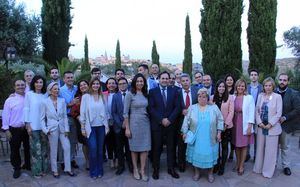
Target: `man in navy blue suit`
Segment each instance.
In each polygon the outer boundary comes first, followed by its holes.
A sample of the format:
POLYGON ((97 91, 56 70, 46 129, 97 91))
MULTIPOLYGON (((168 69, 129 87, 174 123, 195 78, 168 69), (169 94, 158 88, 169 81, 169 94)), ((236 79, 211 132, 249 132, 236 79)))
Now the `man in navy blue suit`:
POLYGON ((129 171, 132 172, 132 165, 130 152, 128 142, 128 140, 125 135, 125 127, 123 127, 123 123, 124 119, 123 116, 124 102, 125 96, 127 93, 128 83, 126 79, 127 78, 121 77, 118 81, 119 92, 113 95, 112 104, 112 109, 111 109, 113 121, 113 129, 115 134, 116 142, 116 148, 118 163, 118 167, 115 175, 119 175, 123 173, 125 167, 124 166, 124 146, 125 148, 125 154, 128 165, 129 171))
MULTIPOLYGON (((191 88, 191 80, 189 75, 187 74, 182 74, 180 80, 181 78, 181 82, 182 88, 178 90, 178 94, 180 103, 181 113, 179 116, 176 130, 177 134, 176 142, 178 147, 178 165, 180 173, 185 171, 186 161, 186 145, 183 140, 181 132, 181 129, 184 118, 187 113, 189 106, 198 102, 197 95, 198 89, 199 91, 199 87, 195 87, 193 85, 191 88)), ((175 157, 176 159, 176 154, 175 157)))
POLYGON ((164 137, 166 137, 167 155, 167 159, 168 173, 174 178, 179 178, 179 176, 176 172, 174 168, 174 154, 175 150, 174 145, 175 135, 176 129, 174 124, 180 112, 180 109, 178 97, 178 93, 175 88, 168 87, 170 75, 168 72, 165 71, 159 74, 159 86, 155 88, 150 90, 149 95, 149 109, 151 118, 152 146, 153 161, 152 163, 154 171, 152 176, 155 180, 159 179, 160 156, 162 151, 164 137))

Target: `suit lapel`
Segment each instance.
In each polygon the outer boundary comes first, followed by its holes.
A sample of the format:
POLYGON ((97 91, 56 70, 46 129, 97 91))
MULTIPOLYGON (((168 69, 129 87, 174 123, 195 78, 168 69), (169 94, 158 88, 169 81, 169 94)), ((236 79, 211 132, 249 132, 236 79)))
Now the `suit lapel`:
MULTIPOLYGON (((55 109, 54 104, 49 96, 47 100, 47 104, 48 106, 50 111, 55 115, 57 115, 57 111, 55 109)), ((59 103, 57 99, 57 107, 59 110, 59 103)))

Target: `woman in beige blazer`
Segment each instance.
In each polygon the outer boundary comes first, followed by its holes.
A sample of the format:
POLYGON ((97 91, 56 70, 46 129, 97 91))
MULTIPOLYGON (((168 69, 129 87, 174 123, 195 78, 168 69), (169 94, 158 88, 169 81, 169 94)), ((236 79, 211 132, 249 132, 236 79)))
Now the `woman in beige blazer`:
POLYGON ((53 82, 48 85, 47 90, 49 97, 45 99, 42 103, 41 108, 41 121, 42 131, 48 136, 50 147, 50 151, 51 169, 55 178, 59 178, 59 174, 57 168, 57 160, 58 140, 60 140, 64 153, 64 163, 65 165, 64 172, 70 176, 76 176, 71 170, 70 155, 70 143, 68 138, 69 128, 66 110, 66 105, 64 99, 58 98, 58 94, 59 90, 58 83, 53 82))
POLYGON ((262 173, 263 177, 270 178, 273 176, 275 169, 277 157, 278 143, 278 138, 282 131, 281 126, 279 120, 282 114, 282 105, 283 105, 281 96, 278 94, 273 92, 275 89, 275 82, 270 76, 263 81, 263 92, 258 97, 256 108, 256 124, 259 126, 256 128, 257 138, 257 143, 256 158, 254 167, 253 171, 256 173, 262 173))
MULTIPOLYGON (((230 143, 232 138, 232 132, 233 122, 232 122, 234 114, 234 96, 229 94, 227 86, 224 80, 219 80, 216 84, 214 94, 211 99, 212 102, 218 106, 218 107, 221 111, 224 121, 224 130, 221 135, 222 139, 221 143, 222 145, 222 151, 219 157, 217 165, 214 168, 214 172, 218 171, 218 175, 222 175, 224 174, 225 164, 227 160, 228 156, 228 143, 230 143)), ((219 151, 220 153, 220 148, 219 151)))

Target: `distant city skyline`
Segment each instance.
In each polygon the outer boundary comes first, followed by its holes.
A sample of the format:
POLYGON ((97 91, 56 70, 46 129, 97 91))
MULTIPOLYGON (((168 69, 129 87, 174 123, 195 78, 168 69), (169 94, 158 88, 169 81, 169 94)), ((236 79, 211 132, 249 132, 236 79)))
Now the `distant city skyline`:
MULTIPOLYGON (((200 45, 201 35, 199 31, 200 17, 201 0, 162 0, 112 0, 108 1, 100 0, 85 0, 87 1, 72 0, 72 9, 71 13, 73 17, 69 40, 74 46, 70 47, 69 54, 77 58, 83 58, 84 54, 84 36, 87 35, 89 43, 89 58, 95 58, 101 56, 106 52, 108 56, 114 56, 116 44, 118 39, 120 40, 121 51, 122 55, 130 55, 130 59, 151 59, 152 40, 156 41, 158 52, 160 56, 160 61, 164 63, 181 63, 183 59, 184 49, 185 21, 187 13, 190 18, 191 33, 192 41, 193 63, 200 63, 202 55, 200 45)), ((278 0, 277 29, 276 40, 278 45, 284 44, 283 39, 283 32, 294 26, 299 25, 298 19, 298 8, 300 5, 300 0, 278 0)), ((243 60, 248 60, 248 47, 246 33, 246 29, 248 24, 247 17, 249 1, 244 1, 244 12, 242 16, 242 33, 241 40, 243 55, 243 60)), ((17 3, 24 3, 27 12, 36 14, 40 14, 42 4, 42 0, 16 0, 17 3)), ((284 46, 277 49, 277 58, 293 57, 290 50, 284 46)))

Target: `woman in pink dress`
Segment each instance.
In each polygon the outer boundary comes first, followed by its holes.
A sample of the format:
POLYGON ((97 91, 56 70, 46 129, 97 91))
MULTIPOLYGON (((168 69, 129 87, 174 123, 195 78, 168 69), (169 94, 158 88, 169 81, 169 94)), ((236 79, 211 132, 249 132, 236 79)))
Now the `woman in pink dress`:
POLYGON ((255 105, 253 97, 247 94, 246 81, 240 78, 235 85, 235 94, 236 96, 234 104, 233 133, 233 143, 236 148, 236 157, 237 159, 236 168, 238 175, 242 175, 244 172, 244 163, 246 158, 247 150, 247 146, 254 143, 253 128, 255 112, 255 105))

